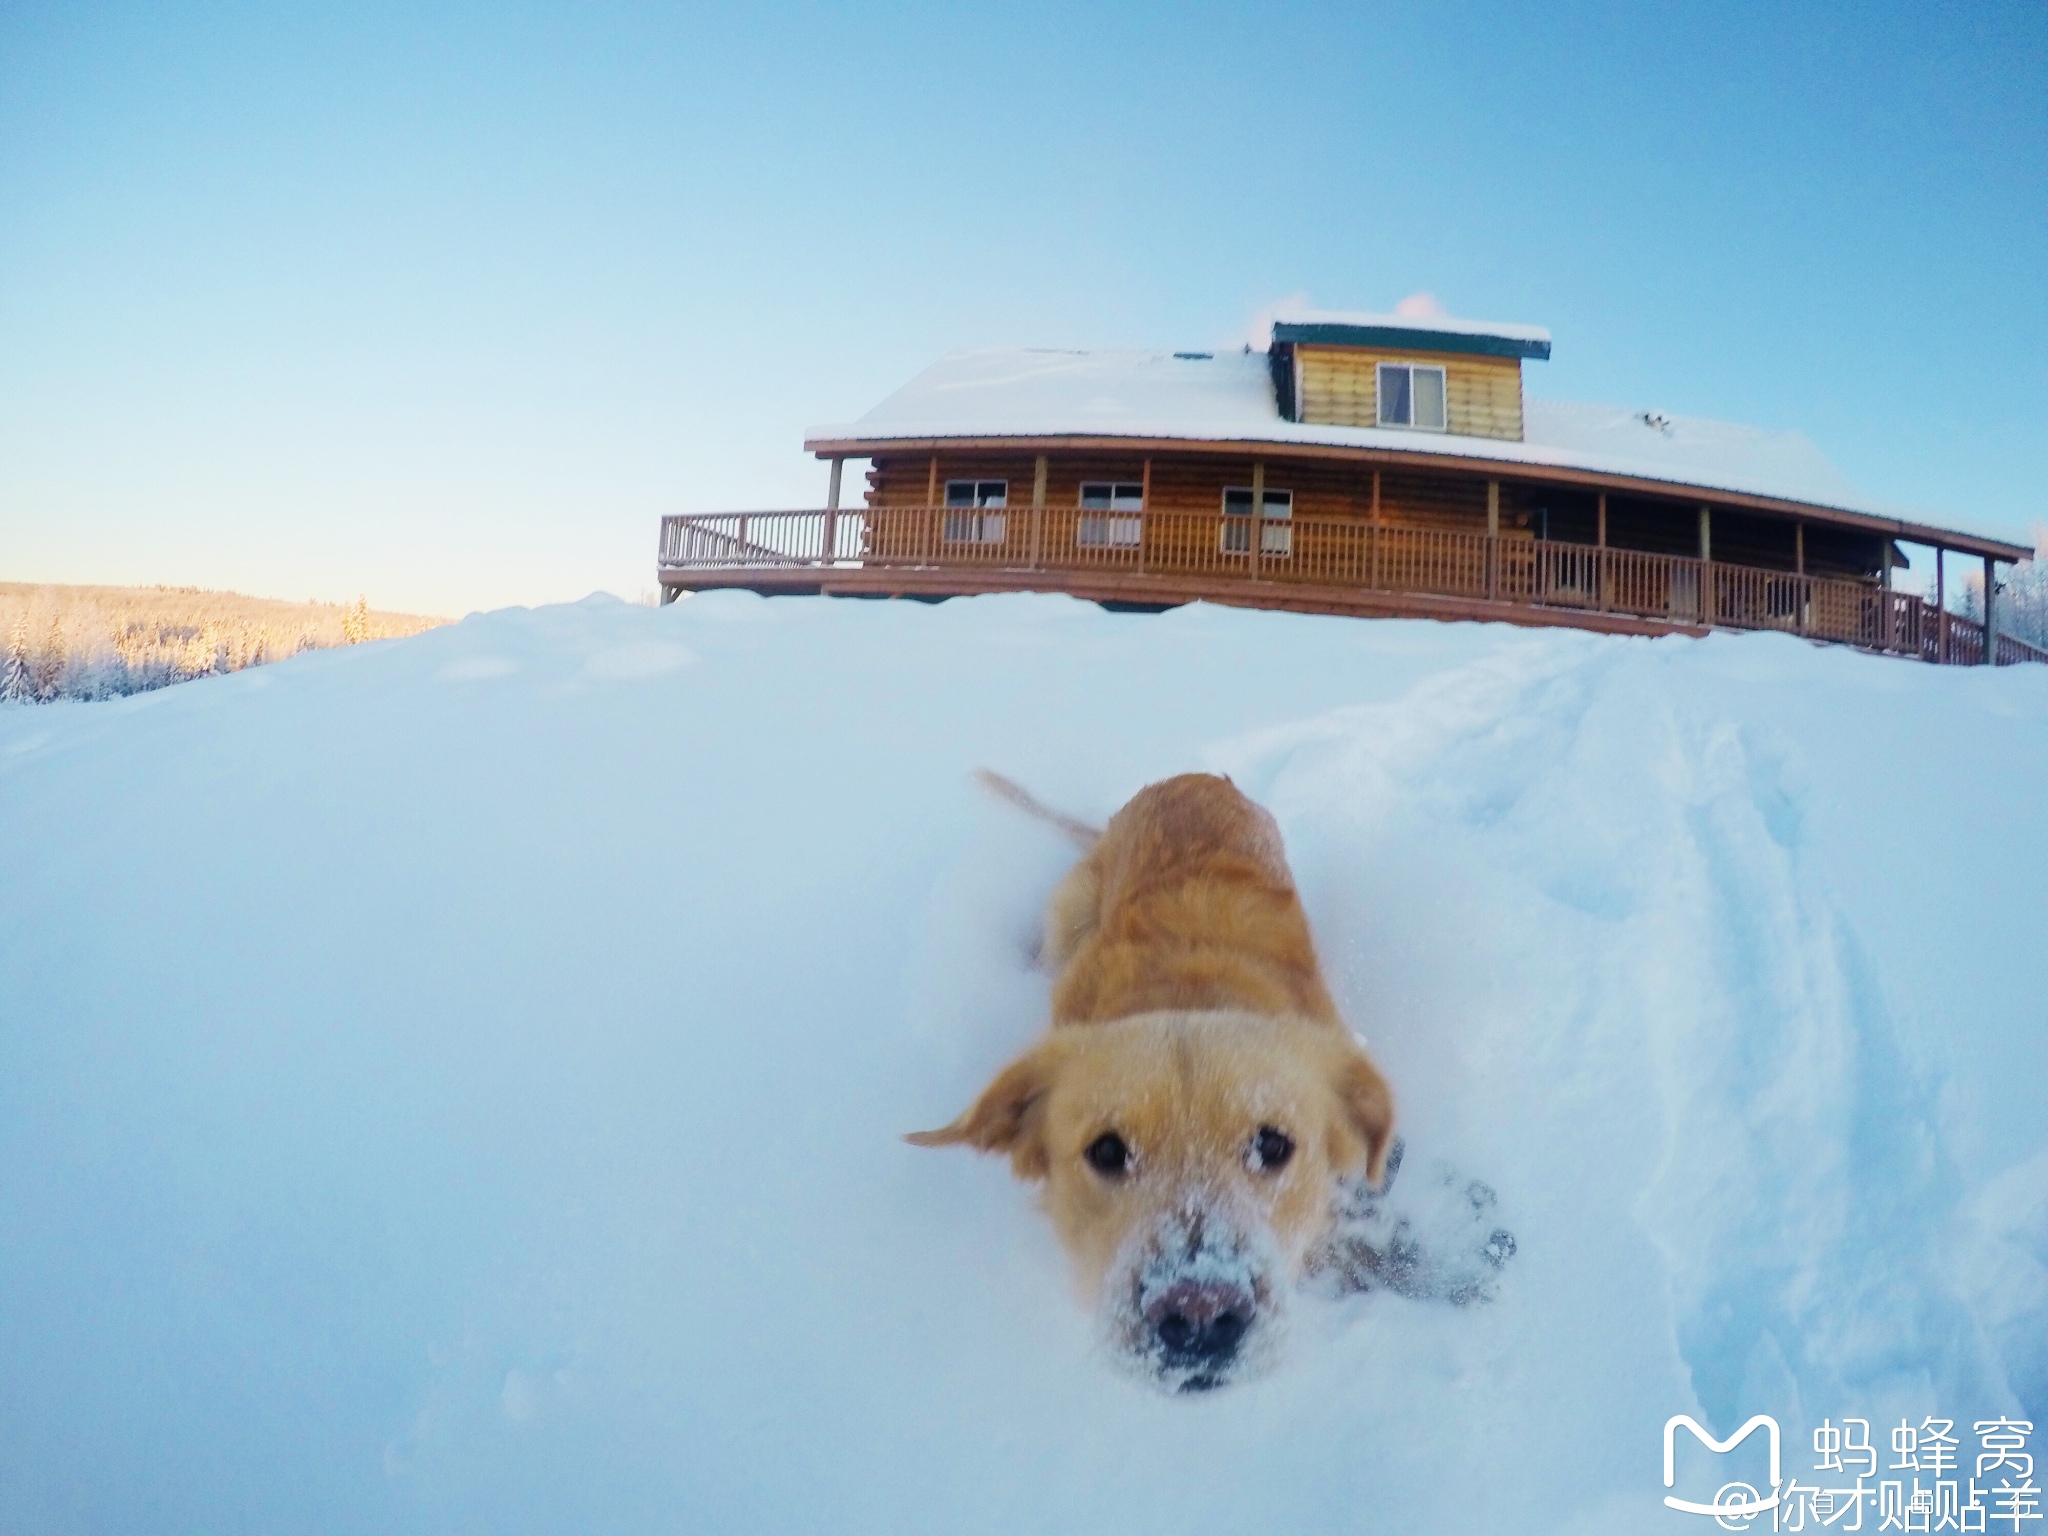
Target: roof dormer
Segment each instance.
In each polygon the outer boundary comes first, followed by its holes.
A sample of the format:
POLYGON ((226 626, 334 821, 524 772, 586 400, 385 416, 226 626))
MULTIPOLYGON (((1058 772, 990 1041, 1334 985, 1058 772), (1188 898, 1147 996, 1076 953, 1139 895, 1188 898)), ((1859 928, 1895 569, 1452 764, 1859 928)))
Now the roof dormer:
POLYGON ((1269 352, 1280 415, 1294 422, 1434 433, 1519 441, 1523 436, 1521 363, 1526 358, 1548 359, 1549 332, 1536 327, 1459 320, 1444 316, 1350 315, 1275 321, 1269 352))

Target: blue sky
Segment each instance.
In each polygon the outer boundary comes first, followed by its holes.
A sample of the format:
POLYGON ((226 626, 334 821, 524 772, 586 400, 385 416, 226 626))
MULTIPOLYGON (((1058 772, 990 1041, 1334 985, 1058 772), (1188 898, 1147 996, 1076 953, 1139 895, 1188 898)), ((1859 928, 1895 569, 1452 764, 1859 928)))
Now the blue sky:
POLYGON ((665 510, 818 505, 826 472, 799 449, 807 425, 852 418, 946 350, 977 344, 1233 345, 1262 306, 1298 293, 1325 307, 1384 309, 1422 289, 1459 314, 1549 325, 1555 358, 1529 367, 1529 390, 1804 430, 1865 493, 1965 525, 2027 538, 2048 501, 2048 11, 2028 4, 1093 7, 0 5, 0 579, 187 583, 441 612, 651 588, 655 519, 665 510))

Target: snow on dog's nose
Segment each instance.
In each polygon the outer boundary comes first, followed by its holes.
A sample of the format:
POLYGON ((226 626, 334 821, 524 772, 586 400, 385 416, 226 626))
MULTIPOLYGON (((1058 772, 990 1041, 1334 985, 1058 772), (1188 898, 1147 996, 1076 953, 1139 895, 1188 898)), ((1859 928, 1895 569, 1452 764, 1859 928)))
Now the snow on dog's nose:
POLYGON ((1123 1361, 1164 1389, 1181 1392, 1210 1390, 1266 1364, 1277 1332, 1278 1256, 1271 1243, 1212 1205, 1179 1210, 1136 1236, 1112 1273, 1108 1294, 1114 1301, 1106 1320, 1110 1346, 1123 1361))
POLYGON ((1146 1308, 1145 1318, 1157 1342, 1162 1359, 1171 1367, 1221 1368, 1230 1364, 1251 1322, 1256 1305, 1250 1292, 1235 1285, 1184 1281, 1173 1285, 1146 1308))

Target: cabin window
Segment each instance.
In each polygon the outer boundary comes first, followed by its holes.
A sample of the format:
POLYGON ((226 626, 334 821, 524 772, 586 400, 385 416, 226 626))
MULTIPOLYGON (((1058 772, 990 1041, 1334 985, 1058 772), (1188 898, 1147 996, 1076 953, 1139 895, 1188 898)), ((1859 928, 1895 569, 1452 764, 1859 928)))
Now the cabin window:
POLYGON ((1408 427, 1421 430, 1444 431, 1447 427, 1445 370, 1439 366, 1380 363, 1377 368, 1377 421, 1380 426, 1408 427))
POLYGON ((1005 540, 1007 518, 1001 510, 1007 504, 1007 480, 949 480, 946 484, 946 511, 943 534, 946 543, 1002 544, 1005 540))
POLYGON ((1077 529, 1077 543, 1084 546, 1134 549, 1140 545, 1144 491, 1143 483, 1084 482, 1080 490, 1080 506, 1082 510, 1077 529))
MULTIPOLYGON (((1249 530, 1253 505, 1253 491, 1247 487, 1229 487, 1224 491, 1221 548, 1224 552, 1247 553, 1251 547, 1249 530)), ((1260 548, 1262 555, 1291 555, 1292 529, 1284 525, 1276 526, 1276 520, 1292 519, 1292 491, 1269 488, 1263 490, 1263 514, 1260 548)))

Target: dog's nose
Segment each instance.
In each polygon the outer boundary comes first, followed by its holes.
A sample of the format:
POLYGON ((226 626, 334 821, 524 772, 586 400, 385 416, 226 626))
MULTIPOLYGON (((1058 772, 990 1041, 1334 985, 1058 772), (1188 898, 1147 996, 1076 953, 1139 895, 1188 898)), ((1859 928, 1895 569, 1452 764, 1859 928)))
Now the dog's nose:
POLYGON ((1236 1286, 1187 1282, 1170 1287, 1147 1308, 1146 1321, 1170 1360, 1191 1363, 1220 1364, 1232 1357, 1250 1326, 1254 1304, 1249 1293, 1236 1286))

